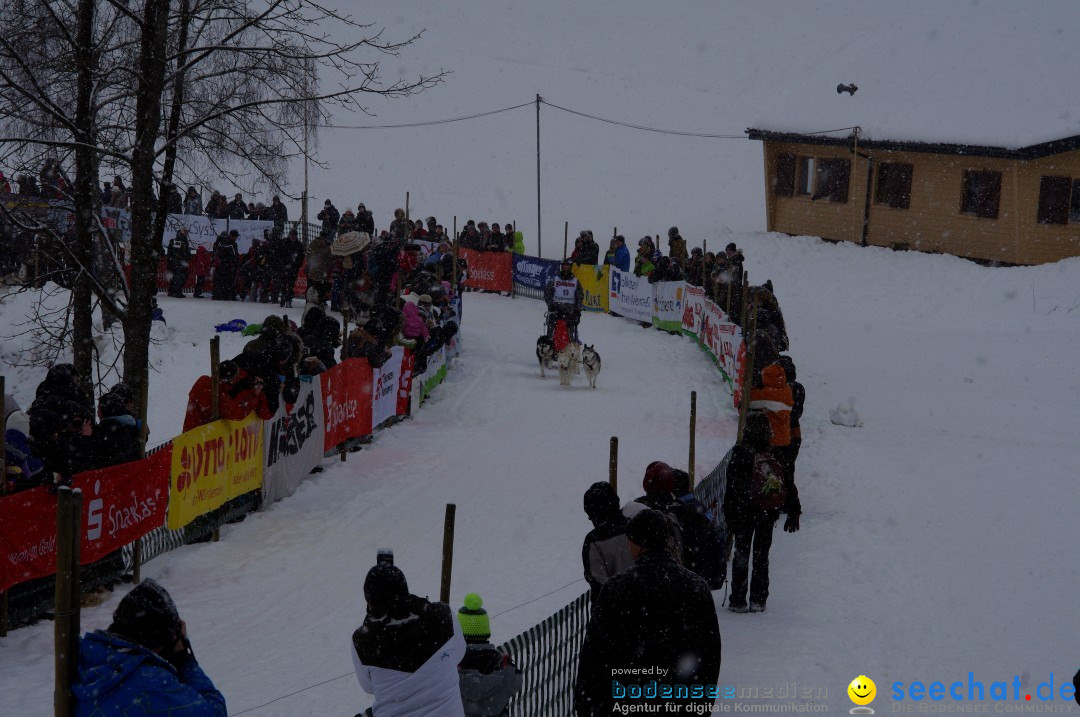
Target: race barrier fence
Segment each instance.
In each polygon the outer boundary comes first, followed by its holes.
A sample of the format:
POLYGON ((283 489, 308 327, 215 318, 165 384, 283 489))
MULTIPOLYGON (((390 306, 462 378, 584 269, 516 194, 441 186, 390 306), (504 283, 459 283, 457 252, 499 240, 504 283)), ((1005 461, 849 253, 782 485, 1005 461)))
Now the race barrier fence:
MULTIPOLYGON (((206 536, 221 525, 290 495, 326 455, 335 454, 338 446, 369 435, 417 409, 425 397, 445 378, 450 358, 459 348, 460 333, 430 358, 425 373, 412 379, 412 351, 397 345, 385 365, 374 369, 363 359, 347 359, 319 375, 302 377, 299 397, 293 405, 281 404, 275 417, 265 422, 252 415, 240 421, 219 420, 193 429, 148 452, 145 459, 76 475, 71 484, 85 495, 79 562, 92 571, 105 556, 114 557, 112 574, 84 581, 89 589, 119 581, 118 569, 131 570, 136 540, 141 544, 143 562, 206 536)), ((56 549, 55 523, 42 516, 55 516, 56 494, 44 486, 0 497, 0 591, 9 593, 9 622, 21 625, 50 610, 56 549)))

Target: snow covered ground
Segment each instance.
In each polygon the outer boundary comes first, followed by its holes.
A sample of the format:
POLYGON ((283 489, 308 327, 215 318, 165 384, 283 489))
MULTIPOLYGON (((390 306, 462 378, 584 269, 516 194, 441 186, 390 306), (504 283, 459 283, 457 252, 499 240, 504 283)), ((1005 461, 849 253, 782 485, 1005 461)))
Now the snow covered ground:
MULTIPOLYGON (((794 357, 807 393, 798 479, 805 512, 801 533, 775 533, 770 611, 762 615, 719 614, 724 643, 723 684, 777 688, 793 681, 829 695, 820 701, 836 712, 849 708, 843 689, 859 673, 877 680, 883 699, 893 681, 966 679, 969 670, 986 683, 1021 676, 1028 690, 1054 675, 1058 685, 1075 671, 1075 549, 1079 536, 1072 503, 1080 454, 1075 425, 1079 379, 1073 367, 1080 328, 1080 260, 1033 268, 985 268, 957 259, 769 235, 743 235, 748 271, 755 282, 772 278, 785 313, 794 357), (846 429, 829 423, 828 411, 852 397, 865 426, 846 429)), ((539 302, 471 294, 466 297, 463 354, 448 379, 417 417, 378 436, 376 443, 306 482, 292 497, 225 530, 221 543, 187 547, 148 563, 145 572, 173 590, 200 659, 236 713, 330 678, 343 677, 259 709, 252 715, 353 714, 367 703, 351 675, 347 639, 363 614, 362 579, 379 546, 392 546, 416 593, 437 596, 442 516, 446 502, 458 504, 453 603, 471 590, 483 594, 497 640, 507 639, 562 606, 581 591, 580 542, 589 526, 580 506, 584 488, 606 475, 608 436, 620 436, 620 494, 636 497, 645 465, 654 458, 685 465, 689 390, 699 391, 698 472, 709 470, 730 447, 735 426, 729 396, 703 354, 690 342, 603 315, 586 315, 581 334, 604 355, 598 390, 538 378, 532 349, 543 319, 539 302)), ((245 305, 162 299, 173 334, 156 349, 153 430, 160 439, 179 429, 185 389, 205 365, 211 324, 235 317, 262 318, 245 305)), ((16 631, 0 642, 0 713, 32 716, 51 713, 52 625, 46 623, 16 631)), ((84 629, 104 628, 120 594, 83 613, 84 629)), ((23 370, 19 398, 32 395, 34 375, 23 370)), ((13 322, 13 306, 0 302, 0 325, 13 322)), ((226 337, 223 357, 240 348, 240 340, 226 337)))

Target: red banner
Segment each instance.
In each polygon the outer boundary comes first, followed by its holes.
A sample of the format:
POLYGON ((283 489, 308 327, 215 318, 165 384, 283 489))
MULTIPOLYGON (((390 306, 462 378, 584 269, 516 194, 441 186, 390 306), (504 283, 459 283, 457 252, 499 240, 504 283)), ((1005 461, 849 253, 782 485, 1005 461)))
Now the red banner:
POLYGON ((468 263, 467 278, 463 284, 467 287, 493 291, 508 292, 512 290, 512 254, 505 252, 484 252, 467 249, 459 249, 459 255, 464 257, 468 263))
MULTIPOLYGON (((145 459, 104 469, 77 474, 72 485, 83 493, 82 536, 79 561, 85 565, 100 559, 165 523, 172 451, 170 446, 145 459)), ((56 496, 45 486, 0 498, 0 590, 5 590, 15 584, 55 573, 56 562, 56 496)))
POLYGON ((320 375, 323 398, 325 425, 324 450, 330 450, 351 438, 370 435, 372 431, 372 392, 373 372, 366 359, 347 359, 320 375))

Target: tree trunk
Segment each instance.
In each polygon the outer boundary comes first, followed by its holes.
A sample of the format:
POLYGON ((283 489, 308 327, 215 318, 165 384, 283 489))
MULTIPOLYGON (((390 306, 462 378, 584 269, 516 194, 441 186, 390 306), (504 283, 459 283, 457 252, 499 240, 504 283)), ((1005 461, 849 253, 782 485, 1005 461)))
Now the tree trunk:
POLYGON ((95 17, 95 0, 79 0, 76 48, 77 90, 75 143, 75 174, 74 185, 70 191, 74 208, 75 252, 80 269, 73 291, 73 361, 77 374, 93 399, 92 363, 94 348, 93 338, 91 277, 88 273, 93 266, 94 211, 97 182, 95 155, 93 148, 96 122, 93 113, 92 99, 95 69, 95 51, 93 39, 93 29, 95 17))
POLYGON ((147 377, 149 366, 149 348, 154 296, 157 292, 156 279, 157 267, 162 251, 160 235, 155 239, 153 219, 154 162, 156 145, 161 133, 161 104, 166 66, 165 57, 167 23, 170 0, 146 0, 139 57, 138 88, 135 121, 135 141, 132 155, 131 258, 132 273, 130 302, 124 324, 125 335, 124 380, 132 386, 140 386, 147 377))

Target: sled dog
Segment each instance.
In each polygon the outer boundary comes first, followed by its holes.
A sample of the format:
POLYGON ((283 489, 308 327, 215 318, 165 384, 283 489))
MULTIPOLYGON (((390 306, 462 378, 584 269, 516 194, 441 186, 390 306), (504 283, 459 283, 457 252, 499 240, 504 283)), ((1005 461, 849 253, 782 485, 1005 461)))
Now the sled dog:
POLYGON ((585 345, 582 351, 582 361, 585 373, 590 386, 594 389, 596 388, 596 380, 601 368, 601 360, 599 355, 593 346, 589 345, 585 345))
POLYGON ((540 367, 540 373, 542 378, 546 376, 545 369, 550 369, 555 358, 554 344, 551 338, 546 336, 542 336, 537 340, 536 347, 536 354, 540 367))

